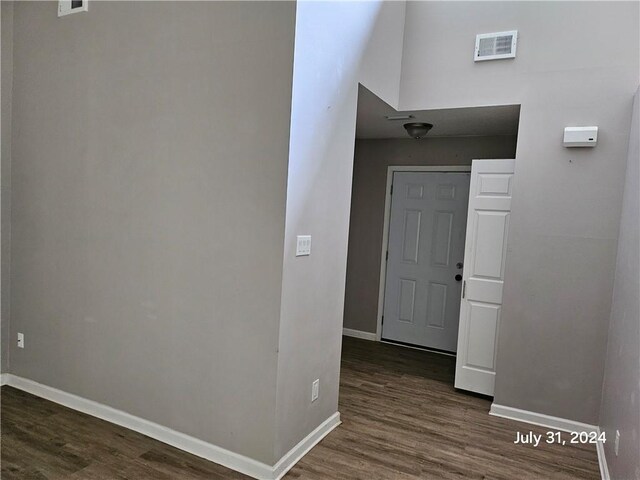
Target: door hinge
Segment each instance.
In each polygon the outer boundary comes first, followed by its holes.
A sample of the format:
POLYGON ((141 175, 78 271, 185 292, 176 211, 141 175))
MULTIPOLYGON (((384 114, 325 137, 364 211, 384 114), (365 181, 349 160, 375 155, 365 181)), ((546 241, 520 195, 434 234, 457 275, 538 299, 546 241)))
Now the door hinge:
POLYGON ((393 193, 393 183, 390 188, 390 195, 394 194, 393 193))
POLYGON ((384 323, 384 316, 382 316, 381 319, 381 325, 385 324, 384 323))
POLYGON ((386 252, 386 256, 385 260, 388 261, 389 255, 388 249, 386 252))
POLYGON ((463 299, 465 298, 466 290, 466 281, 463 281, 462 297, 463 299))

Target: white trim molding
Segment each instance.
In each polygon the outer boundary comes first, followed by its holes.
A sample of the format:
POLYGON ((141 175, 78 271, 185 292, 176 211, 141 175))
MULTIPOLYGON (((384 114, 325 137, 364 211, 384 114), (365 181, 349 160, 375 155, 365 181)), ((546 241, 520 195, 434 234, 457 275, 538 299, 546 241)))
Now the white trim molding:
POLYGON ((3 386, 8 384, 10 374, 6 373, 2 373, 1 375, 0 373, 0 386, 3 386))
POLYGON ((404 166, 392 165, 387 167, 387 176, 385 196, 383 234, 380 269, 378 300, 377 322, 376 331, 376 340, 380 341, 382 337, 382 319, 384 308, 384 300, 386 277, 386 255, 388 247, 391 203, 391 189, 395 172, 427 172, 438 173, 471 172, 471 165, 463 166, 404 166))
POLYGON ((315 429, 306 437, 302 440, 280 459, 273 467, 273 479, 279 480, 301 459, 315 446, 325 437, 341 423, 340 418, 340 413, 336 412, 315 429))
POLYGON ((583 423, 561 418, 501 405, 493 403, 490 410, 490 415, 496 416, 550 428, 567 432, 599 432, 599 427, 597 426, 583 423))
MULTIPOLYGON (((509 419, 562 431, 569 432, 595 432, 600 434, 600 427, 595 425, 587 424, 571 420, 539 413, 514 408, 493 403, 490 409, 490 415, 509 419)), ((596 446, 599 466, 602 480, 610 480, 603 442, 597 441, 596 446)))
POLYGON ((357 338, 372 341, 378 341, 376 333, 357 330, 345 328, 343 328, 343 336, 345 336, 357 338))
POLYGON ((2 374, 2 383, 78 411, 121 426, 145 435, 182 450, 221 465, 259 480, 278 480, 331 431, 340 424, 340 414, 336 412, 287 453, 273 466, 269 465, 158 424, 88 399, 11 374, 2 374))
POLYGON ((610 475, 606 458, 604 447, 604 442, 597 442, 596 446, 600 471, 602 480, 610 480, 610 475))

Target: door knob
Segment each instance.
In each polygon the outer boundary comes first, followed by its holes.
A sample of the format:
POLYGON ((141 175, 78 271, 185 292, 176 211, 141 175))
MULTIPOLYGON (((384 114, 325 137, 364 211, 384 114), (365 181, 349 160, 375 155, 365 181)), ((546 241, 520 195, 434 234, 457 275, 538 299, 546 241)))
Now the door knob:
POLYGON ((462 275, 458 274, 455 275, 455 280, 459 282, 460 281, 462 280, 462 275))
POLYGON ((462 269, 463 268, 463 264, 462 262, 458 262, 456 265, 457 270, 458 269, 462 269))

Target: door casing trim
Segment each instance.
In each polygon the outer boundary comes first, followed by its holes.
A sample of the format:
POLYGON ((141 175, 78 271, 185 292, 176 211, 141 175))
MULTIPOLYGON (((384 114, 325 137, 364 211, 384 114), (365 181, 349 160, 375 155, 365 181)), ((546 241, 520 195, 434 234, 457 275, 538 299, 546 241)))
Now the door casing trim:
POLYGON ((384 298, 386 282, 386 253, 388 248, 391 204, 391 189, 393 181, 393 176, 395 172, 421 172, 446 173, 471 172, 471 165, 465 166, 400 166, 395 165, 387 167, 387 172, 385 196, 384 217, 383 236, 382 243, 379 284, 376 335, 376 341, 381 341, 382 331, 382 318, 384 310, 384 298))

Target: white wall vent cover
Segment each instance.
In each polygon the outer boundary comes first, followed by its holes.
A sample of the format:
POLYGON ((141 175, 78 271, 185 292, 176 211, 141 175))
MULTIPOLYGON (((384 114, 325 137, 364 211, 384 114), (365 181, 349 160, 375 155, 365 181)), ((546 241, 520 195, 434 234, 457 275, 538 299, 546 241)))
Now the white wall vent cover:
POLYGON ((516 57, 517 31, 498 32, 494 33, 478 34, 476 38, 474 61, 480 61, 512 58, 516 57))
POLYGON ((59 0, 58 7, 58 17, 59 17, 79 12, 88 11, 88 0, 59 0))

